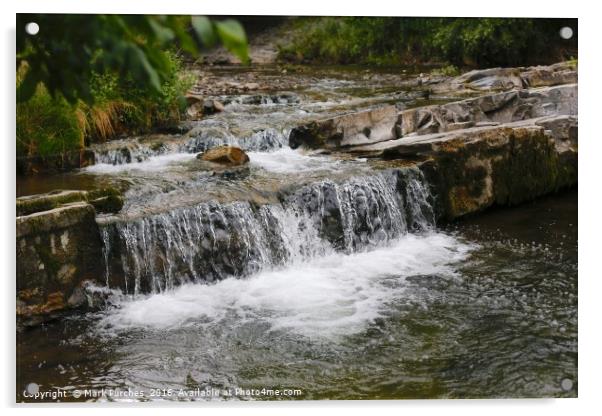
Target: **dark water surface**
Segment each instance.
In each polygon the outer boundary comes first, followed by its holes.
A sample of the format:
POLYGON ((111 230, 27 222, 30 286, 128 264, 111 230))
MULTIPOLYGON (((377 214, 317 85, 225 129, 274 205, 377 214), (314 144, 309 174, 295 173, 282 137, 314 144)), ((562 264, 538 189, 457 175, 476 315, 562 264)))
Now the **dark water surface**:
POLYGON ((212 285, 190 285, 168 293, 125 299, 108 311, 69 318, 17 334, 17 401, 28 400, 21 394, 29 383, 36 383, 41 391, 56 389, 69 392, 64 401, 97 399, 71 396, 75 390, 107 388, 133 392, 143 397, 120 397, 116 400, 190 400, 185 394, 198 394, 194 399, 207 400, 202 392, 213 391, 212 399, 345 399, 577 397, 577 191, 572 191, 513 208, 499 209, 426 233, 405 235, 387 246, 356 254, 335 254, 242 279, 227 279, 212 285), (275 389, 286 390, 285 396, 275 396, 275 389))

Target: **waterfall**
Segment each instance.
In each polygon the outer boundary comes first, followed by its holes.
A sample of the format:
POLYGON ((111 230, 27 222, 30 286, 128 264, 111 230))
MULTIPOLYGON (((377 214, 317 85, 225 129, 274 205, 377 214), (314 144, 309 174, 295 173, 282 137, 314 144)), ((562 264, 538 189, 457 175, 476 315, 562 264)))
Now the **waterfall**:
POLYGON ((105 258, 109 287, 119 287, 131 294, 161 292, 188 282, 209 282, 229 277, 244 277, 266 269, 306 260, 336 251, 356 252, 383 245, 405 233, 425 230, 434 226, 434 215, 430 202, 430 193, 421 172, 414 168, 386 170, 369 176, 352 178, 340 183, 327 180, 307 185, 280 196, 280 203, 258 206, 252 203, 239 201, 228 203, 209 202, 133 219, 119 220, 101 225, 105 247, 105 258))
POLYGON ((152 157, 162 155, 174 153, 194 153, 203 152, 214 147, 225 145, 236 146, 246 151, 255 151, 268 152, 277 150, 288 144, 288 130, 264 129, 243 137, 238 137, 230 133, 226 128, 214 127, 200 130, 196 132, 191 132, 187 138, 175 137, 164 142, 159 141, 146 143, 133 139, 125 141, 115 141, 108 144, 101 144, 90 147, 95 156, 95 164, 119 165, 146 161, 152 157))
POLYGON ((158 153, 149 147, 135 141, 131 141, 121 146, 115 148, 114 143, 112 148, 103 148, 100 146, 93 147, 95 159, 95 164, 106 164, 117 165, 129 163, 141 162, 146 160, 158 153))
POLYGON ((237 146, 246 151, 258 151, 265 152, 277 150, 288 144, 289 130, 282 131, 274 129, 265 129, 243 137, 237 137, 226 131, 203 130, 197 135, 186 142, 179 151, 192 153, 203 152, 211 148, 223 145, 237 146))

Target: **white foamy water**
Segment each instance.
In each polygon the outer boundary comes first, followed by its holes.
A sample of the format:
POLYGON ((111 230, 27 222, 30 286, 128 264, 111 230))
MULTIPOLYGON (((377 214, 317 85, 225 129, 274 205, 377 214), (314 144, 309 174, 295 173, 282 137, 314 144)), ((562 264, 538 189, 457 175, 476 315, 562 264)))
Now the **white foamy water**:
POLYGON ((328 170, 332 171, 337 169, 342 162, 330 157, 317 155, 311 156, 303 154, 301 150, 294 150, 289 147, 284 147, 274 152, 249 152, 250 163, 271 172, 282 173, 289 173, 304 172, 320 170, 328 170))
POLYGON ((372 251, 347 255, 335 253, 303 263, 294 264, 280 270, 265 271, 246 279, 229 278, 212 285, 191 284, 180 287, 172 291, 122 303, 119 308, 107 312, 101 322, 101 327, 113 331, 139 328, 151 330, 163 330, 188 326, 212 324, 234 326, 254 321, 269 323, 272 329, 279 329, 312 336, 330 336, 350 334, 360 331, 374 319, 385 314, 389 303, 403 300, 406 277, 417 275, 454 275, 454 263, 464 260, 473 247, 445 234, 430 233, 426 235, 407 234, 389 246, 372 251))
POLYGON ((154 156, 141 162, 126 163, 120 164, 109 164, 103 163, 92 165, 81 170, 83 171, 92 173, 107 174, 112 174, 124 172, 135 171, 149 172, 150 171, 160 171, 168 169, 171 165, 187 161, 192 160, 197 156, 193 153, 173 153, 164 155, 154 156))

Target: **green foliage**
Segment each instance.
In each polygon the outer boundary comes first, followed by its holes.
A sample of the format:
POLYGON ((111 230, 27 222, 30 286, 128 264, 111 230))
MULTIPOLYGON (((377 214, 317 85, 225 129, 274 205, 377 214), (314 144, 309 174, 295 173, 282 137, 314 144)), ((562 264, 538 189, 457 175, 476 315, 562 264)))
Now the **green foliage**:
POLYGON ((43 85, 39 85, 31 99, 26 102, 17 104, 16 121, 17 155, 31 155, 38 154, 44 156, 54 154, 61 154, 67 151, 80 148, 83 144, 84 123, 75 110, 64 98, 53 98, 43 85))
POLYGON ((235 20, 214 21, 200 16, 85 15, 17 14, 17 28, 24 28, 27 22, 36 22, 41 27, 38 35, 27 35, 20 31, 17 38, 17 154, 46 156, 79 149, 91 141, 104 141, 123 133, 143 133, 159 127, 171 126, 179 121, 185 109, 184 93, 192 86, 193 77, 184 73, 181 63, 174 50, 179 50, 194 56, 203 48, 211 47, 220 42, 244 62, 248 62, 247 40, 243 27, 235 20))
MULTIPOLYGON (((182 71, 180 59, 173 53, 166 53, 169 65, 163 79, 159 93, 140 86, 129 74, 121 80, 117 74, 108 73, 102 74, 92 73, 89 86, 93 104, 80 100, 73 105, 60 95, 52 96, 43 84, 38 85, 37 90, 28 101, 17 103, 17 154, 22 156, 27 155, 37 155, 46 156, 81 149, 86 143, 107 140, 124 133, 130 134, 147 132, 155 128, 173 125, 179 121, 185 109, 184 93, 192 86, 193 78, 182 71)), ((18 87, 23 77, 19 76, 17 82, 18 87)), ((26 73, 27 67, 19 72, 26 73)))
POLYGON ((460 74, 460 70, 457 66, 453 65, 450 64, 439 68, 437 68, 431 71, 431 74, 435 75, 450 76, 457 76, 460 74))
POLYGON ((43 83, 53 96, 60 94, 72 104, 80 100, 92 104, 91 78, 96 74, 115 74, 120 78, 130 77, 139 87, 146 88, 160 95, 164 83, 170 76, 170 60, 165 51, 176 43, 189 54, 196 54, 201 47, 209 47, 220 41, 244 62, 248 60, 245 32, 237 21, 231 20, 216 22, 201 17, 126 15, 85 15, 17 14, 17 28, 24 28, 27 22, 33 21, 39 24, 40 32, 36 35, 19 34, 17 38, 17 69, 26 61, 29 68, 17 92, 17 101, 25 101, 33 95, 39 83, 43 83))
POLYGON ((293 42, 280 48, 280 57, 288 61, 339 64, 349 63, 391 65, 437 62, 445 62, 458 66, 507 66, 556 61, 566 59, 566 52, 577 48, 577 39, 563 40, 557 33, 562 26, 578 27, 576 19, 465 18, 397 18, 375 17, 323 17, 319 18, 301 18, 295 24, 293 42))

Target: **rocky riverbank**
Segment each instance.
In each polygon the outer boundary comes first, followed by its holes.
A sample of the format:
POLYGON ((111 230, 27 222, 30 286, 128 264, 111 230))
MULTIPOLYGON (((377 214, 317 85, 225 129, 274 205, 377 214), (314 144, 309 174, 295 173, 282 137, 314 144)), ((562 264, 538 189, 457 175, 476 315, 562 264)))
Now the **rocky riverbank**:
MULTIPOLYGON (((239 195, 256 194, 253 200, 231 198, 194 204, 184 197, 180 206, 163 205, 165 212, 151 213, 145 206, 136 222, 123 215, 124 195, 113 189, 61 192, 17 198, 17 315, 22 325, 34 325, 60 315, 69 310, 97 304, 98 286, 134 293, 163 290, 203 275, 216 280, 228 275, 243 276, 260 268, 265 261, 275 264, 289 260, 295 250, 311 251, 317 238, 338 250, 356 250, 384 242, 404 232, 469 215, 494 206, 512 205, 577 185, 578 124, 576 71, 573 65, 564 63, 549 67, 479 70, 455 78, 419 76, 399 83, 400 88, 417 87, 403 96, 422 97, 433 94, 480 95, 446 103, 408 108, 395 102, 395 93, 388 92, 384 101, 369 102, 368 109, 357 108, 359 104, 338 108, 334 117, 315 117, 291 129, 288 139, 291 148, 302 148, 311 155, 330 155, 333 164, 367 158, 372 171, 353 168, 339 178, 330 174, 320 179, 311 177, 274 187, 275 179, 265 177, 248 187, 250 169, 230 175, 222 168, 215 170, 239 195), (316 227, 318 236, 307 234, 308 247, 287 247, 284 234, 294 212, 301 230, 316 227), (165 273, 165 280, 155 280, 165 273)), ((194 159, 194 152, 206 152, 204 159, 210 160, 211 150, 227 143, 229 161, 235 144, 251 150, 285 146, 268 130, 251 130, 236 142, 209 134, 215 130, 195 127, 183 135, 153 137, 149 145, 138 140, 134 150, 126 143, 111 144, 95 158, 123 166, 184 151, 192 154, 189 164, 175 179, 168 176, 141 190, 167 193, 172 184, 216 176, 208 162, 194 159)), ((249 92, 264 88, 253 85, 238 90, 231 85, 221 92, 219 110, 228 113, 228 106, 270 105, 299 106, 297 94, 267 91, 269 99, 249 100, 249 92)), ((238 163, 254 163, 253 156, 235 150, 238 163)), ((127 178, 128 187, 145 178, 127 178)))

